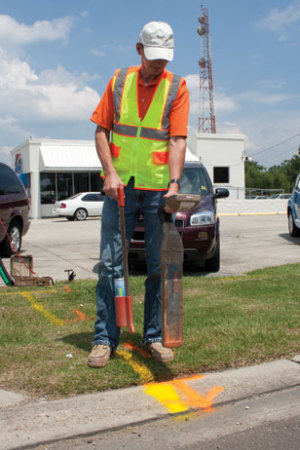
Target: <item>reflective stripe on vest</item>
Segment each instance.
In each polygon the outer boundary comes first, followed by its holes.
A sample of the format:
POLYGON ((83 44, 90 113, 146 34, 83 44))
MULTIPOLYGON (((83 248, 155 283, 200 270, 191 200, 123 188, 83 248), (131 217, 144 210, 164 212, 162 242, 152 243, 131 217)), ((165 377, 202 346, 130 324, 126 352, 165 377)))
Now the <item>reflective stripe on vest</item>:
POLYGON ((127 69, 121 69, 115 76, 113 93, 114 109, 114 120, 111 139, 111 147, 113 163, 123 183, 126 185, 131 175, 135 177, 135 187, 141 189, 155 189, 159 190, 166 189, 169 178, 168 159, 169 125, 169 115, 172 104, 176 97, 181 78, 165 70, 155 89, 153 97, 143 120, 139 118, 138 99, 138 87, 139 67, 131 67, 127 69))
MULTIPOLYGON (((162 119, 162 129, 169 129, 169 121, 168 117, 172 104, 176 97, 179 86, 181 79, 178 75, 173 74, 173 75, 166 102, 162 119)), ((114 95, 113 97, 114 101, 115 117, 115 121, 117 124, 120 120, 120 110, 121 104, 122 94, 127 73, 128 73, 128 68, 120 70, 117 76, 114 89, 114 95)), ((149 130, 147 131, 143 130, 140 137, 152 138, 149 130)), ((160 138, 164 140, 169 138, 169 135, 167 138, 162 136, 158 137, 153 137, 153 139, 160 139, 160 138)), ((124 133, 124 134, 132 136, 133 134, 124 133)), ((123 135, 122 131, 119 132, 123 135)))

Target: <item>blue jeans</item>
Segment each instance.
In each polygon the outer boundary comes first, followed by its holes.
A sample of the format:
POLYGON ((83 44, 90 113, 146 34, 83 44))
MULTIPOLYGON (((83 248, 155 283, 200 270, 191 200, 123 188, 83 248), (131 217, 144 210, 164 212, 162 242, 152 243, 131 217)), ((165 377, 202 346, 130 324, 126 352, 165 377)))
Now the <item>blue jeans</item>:
MULTIPOLYGON (((147 191, 134 189, 133 181, 129 181, 128 186, 124 188, 125 198, 125 212, 127 249, 131 239, 139 212, 143 212, 145 227, 145 244, 147 268, 147 277, 145 283, 144 322, 143 338, 145 343, 150 342, 161 341, 161 285, 160 250, 162 239, 162 227, 157 213, 159 205, 164 205, 164 191, 147 191)), ((102 216, 100 251, 99 274, 96 290, 97 316, 95 324, 95 336, 93 344, 105 344, 117 348, 119 341, 120 329, 116 326, 114 296, 114 279, 123 277, 123 266, 122 243, 120 231, 119 214, 117 202, 107 195, 104 201, 102 216)))

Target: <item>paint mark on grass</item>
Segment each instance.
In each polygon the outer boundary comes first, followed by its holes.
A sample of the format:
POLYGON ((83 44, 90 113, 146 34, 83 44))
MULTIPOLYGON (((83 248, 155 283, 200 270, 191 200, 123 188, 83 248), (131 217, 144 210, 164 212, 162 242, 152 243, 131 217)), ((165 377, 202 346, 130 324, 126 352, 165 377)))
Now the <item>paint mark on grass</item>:
POLYGON ((137 346, 133 343, 129 341, 129 342, 124 343, 124 347, 128 348, 127 349, 132 351, 133 350, 137 351, 139 354, 145 358, 150 358, 151 356, 147 351, 137 346))
POLYGON ((85 313, 76 309, 71 310, 75 313, 76 317, 76 318, 72 319, 68 319, 65 321, 69 323, 71 322, 75 322, 88 320, 88 317, 84 314, 85 313))
POLYGON ((119 356, 124 360, 129 363, 129 364, 132 368, 139 376, 141 383, 146 383, 151 381, 154 380, 152 373, 144 363, 134 355, 132 351, 123 350, 119 350, 115 353, 119 356))
POLYGON ((36 302, 34 296, 32 295, 27 291, 23 291, 18 293, 20 294, 20 295, 27 299, 30 304, 30 306, 41 314, 48 320, 54 324, 58 326, 61 326, 65 324, 65 321, 59 318, 45 309, 41 304, 37 303, 36 302))

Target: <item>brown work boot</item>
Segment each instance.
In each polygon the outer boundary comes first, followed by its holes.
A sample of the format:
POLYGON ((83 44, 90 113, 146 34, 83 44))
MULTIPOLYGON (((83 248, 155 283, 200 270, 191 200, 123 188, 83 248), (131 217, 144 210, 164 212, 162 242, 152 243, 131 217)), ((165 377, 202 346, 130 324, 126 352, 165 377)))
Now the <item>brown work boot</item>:
POLYGON ((163 346, 161 342, 149 342, 145 345, 148 351, 155 360, 161 362, 169 362, 173 360, 174 356, 174 354, 172 350, 163 346))
POLYGON ((88 357, 87 364, 88 366, 98 368, 103 367, 107 365, 111 357, 112 353, 112 349, 113 348, 108 345, 107 345, 98 344, 94 345, 88 357))

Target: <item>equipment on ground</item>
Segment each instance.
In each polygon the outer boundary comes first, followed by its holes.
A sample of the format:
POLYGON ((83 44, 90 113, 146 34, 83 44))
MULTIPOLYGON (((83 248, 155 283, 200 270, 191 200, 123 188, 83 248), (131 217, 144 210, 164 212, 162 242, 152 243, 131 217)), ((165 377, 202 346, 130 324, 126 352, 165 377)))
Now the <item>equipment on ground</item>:
POLYGON ((8 286, 42 286, 54 284, 54 282, 52 278, 48 276, 43 277, 39 277, 33 270, 33 258, 31 255, 21 256, 18 251, 13 244, 9 235, 0 217, 0 221, 3 229, 11 246, 11 248, 14 253, 10 259, 10 275, 8 272, 4 264, 0 254, 0 275, 4 282, 8 286))
MULTIPOLYGON (((163 237, 161 249, 161 266, 162 288, 162 340, 165 347, 173 348, 180 347, 183 342, 183 282, 182 284, 184 250, 181 238, 172 220, 172 214, 167 213, 162 206, 159 209, 159 216, 162 223, 163 231, 163 237)), ((187 211, 195 207, 200 200, 200 195, 178 194, 166 198, 166 203, 174 212, 181 211, 187 211)))
POLYGON ((115 284, 115 303, 116 323, 118 327, 122 327, 127 326, 130 333, 134 333, 135 330, 133 322, 132 307, 132 300, 129 294, 129 274, 127 253, 126 236, 125 218, 124 209, 125 204, 124 191, 124 187, 119 185, 118 190, 118 203, 120 219, 121 235, 122 242, 123 264, 123 274, 124 280, 121 278, 114 280, 115 284))

